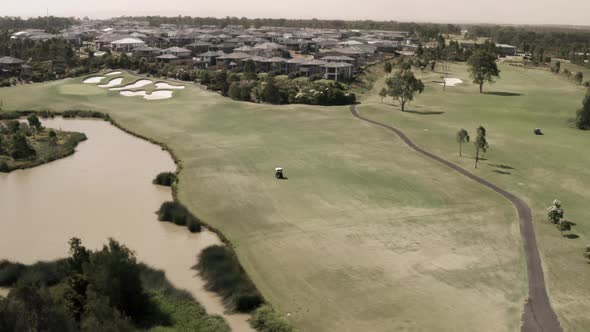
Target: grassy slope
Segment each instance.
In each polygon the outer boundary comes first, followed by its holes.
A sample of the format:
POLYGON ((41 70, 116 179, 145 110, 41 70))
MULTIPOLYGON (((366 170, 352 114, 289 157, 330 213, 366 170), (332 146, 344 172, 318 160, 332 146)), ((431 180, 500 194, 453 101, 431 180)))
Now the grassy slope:
POLYGON ((180 175, 179 198, 199 217, 222 230, 235 246, 241 262, 265 297, 283 313, 290 313, 297 326, 305 331, 475 330, 480 331, 517 330, 526 289, 524 267, 515 212, 506 201, 449 170, 413 153, 390 133, 354 119, 346 107, 325 108, 293 105, 280 107, 234 102, 192 87, 176 92, 172 100, 152 101, 124 97, 72 80, 0 90, 6 109, 48 108, 58 110, 77 108, 108 111, 123 126, 173 147, 184 167, 180 175), (275 166, 284 167, 289 180, 279 182, 273 176, 275 166))
MULTIPOLYGON (((476 127, 481 124, 487 128, 491 148, 480 168, 474 172, 524 198, 533 209, 537 238, 544 262, 549 289, 553 304, 563 325, 570 331, 587 331, 590 326, 590 319, 587 314, 590 307, 590 289, 587 282, 590 272, 581 254, 590 234, 590 227, 587 222, 586 198, 590 195, 590 171, 587 166, 590 162, 590 156, 585 152, 590 133, 573 129, 568 122, 580 105, 585 90, 562 77, 546 71, 521 69, 509 66, 501 66, 501 79, 494 85, 484 87, 489 92, 502 92, 521 95, 479 95, 476 86, 471 83, 465 66, 453 63, 451 77, 459 77, 466 83, 443 92, 442 87, 433 82, 440 79, 438 74, 428 73, 421 75, 427 86, 425 92, 408 108, 421 114, 400 112, 398 107, 391 107, 391 99, 384 101, 390 105, 379 104, 380 98, 373 92, 362 97, 364 104, 358 108, 364 115, 390 123, 402 129, 419 145, 473 171, 473 159, 474 149, 472 144, 464 146, 464 157, 459 159, 455 133, 460 128, 467 128, 474 139, 476 127), (577 239, 562 239, 557 230, 546 222, 546 208, 555 197, 561 199, 566 210, 566 217, 577 224, 572 233, 578 235, 577 239), (536 137, 532 132, 535 127, 542 128, 546 135, 536 137), (428 112, 445 112, 438 115, 428 112)), ((375 91, 383 85, 382 80, 375 84, 375 91)))

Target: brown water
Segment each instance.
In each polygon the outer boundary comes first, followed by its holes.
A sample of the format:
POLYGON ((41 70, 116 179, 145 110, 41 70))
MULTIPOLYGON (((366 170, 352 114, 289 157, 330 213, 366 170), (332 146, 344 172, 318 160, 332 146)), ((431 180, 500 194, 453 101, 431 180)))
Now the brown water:
POLYGON ((57 118, 42 122, 47 127, 85 133, 89 139, 79 145, 74 155, 32 169, 16 171, 8 174, 0 173, 0 258, 31 264, 40 260, 51 260, 67 256, 68 240, 72 237, 79 237, 88 248, 98 248, 107 242, 108 238, 112 237, 135 251, 139 260, 157 269, 164 270, 169 280, 177 287, 189 291, 210 313, 222 315, 234 331, 252 331, 247 322, 248 315, 226 315, 220 297, 203 289, 204 282, 191 267, 196 264, 198 253, 209 245, 222 243, 216 234, 208 231, 192 234, 185 228, 168 223, 158 222, 155 212, 163 201, 172 200, 171 189, 150 183, 157 173, 164 171, 174 171, 176 167, 169 154, 156 145, 130 135, 102 120, 72 120, 57 118))

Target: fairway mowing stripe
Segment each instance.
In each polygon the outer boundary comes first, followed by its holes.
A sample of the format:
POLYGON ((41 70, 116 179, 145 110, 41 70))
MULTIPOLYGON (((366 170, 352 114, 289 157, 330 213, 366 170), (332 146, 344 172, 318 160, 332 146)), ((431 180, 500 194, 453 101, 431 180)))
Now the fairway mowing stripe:
POLYGON ((410 148, 423 155, 448 167, 477 182, 491 189, 506 198, 514 205, 518 212, 521 236, 523 240, 526 257, 528 278, 529 296, 523 310, 521 332, 535 332, 539 331, 548 332, 561 332, 562 330, 558 319, 550 303, 545 284, 542 264, 537 246, 532 219, 531 209, 524 201, 513 194, 470 172, 461 167, 423 149, 419 147, 414 143, 400 130, 391 126, 366 118, 360 115, 357 110, 355 105, 351 105, 350 110, 353 116, 362 120, 392 131, 400 137, 410 148))

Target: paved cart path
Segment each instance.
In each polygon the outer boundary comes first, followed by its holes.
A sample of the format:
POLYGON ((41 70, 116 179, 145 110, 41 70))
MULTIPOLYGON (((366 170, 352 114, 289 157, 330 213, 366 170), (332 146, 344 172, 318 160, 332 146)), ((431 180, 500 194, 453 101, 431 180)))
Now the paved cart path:
POLYGON ((414 143, 400 130, 391 126, 369 119, 359 114, 356 108, 356 105, 352 105, 350 109, 353 116, 362 120, 387 129, 395 133, 413 150, 452 169, 473 180, 491 189, 509 200, 516 208, 519 216, 520 230, 523 241, 526 258, 528 278, 529 298, 525 306, 522 318, 522 332, 558 332, 562 331, 559 321, 550 303, 545 285, 543 269, 537 245, 532 220, 532 215, 530 207, 521 199, 513 194, 475 175, 461 167, 427 151, 419 147, 414 143))

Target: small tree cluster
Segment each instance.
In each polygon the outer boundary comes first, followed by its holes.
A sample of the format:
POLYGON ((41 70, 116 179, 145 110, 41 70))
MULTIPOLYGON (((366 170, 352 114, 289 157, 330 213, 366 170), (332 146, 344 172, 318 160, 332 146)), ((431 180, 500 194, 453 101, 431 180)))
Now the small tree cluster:
POLYGON ((563 237, 563 233, 571 230, 572 223, 564 218, 564 210, 560 201, 555 199, 551 205, 547 209, 548 220, 557 227, 563 237))

